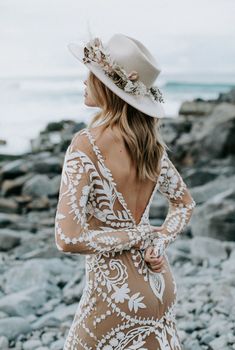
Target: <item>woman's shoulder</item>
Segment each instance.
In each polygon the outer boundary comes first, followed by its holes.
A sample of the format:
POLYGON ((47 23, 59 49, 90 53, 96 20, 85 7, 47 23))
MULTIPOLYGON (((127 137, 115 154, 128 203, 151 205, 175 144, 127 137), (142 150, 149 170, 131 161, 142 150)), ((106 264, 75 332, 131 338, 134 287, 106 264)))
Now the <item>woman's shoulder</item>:
POLYGON ((87 129, 88 128, 83 128, 75 133, 72 137, 70 144, 70 148, 74 151, 78 151, 79 150, 85 152, 85 153, 90 150, 90 143, 86 133, 87 129))

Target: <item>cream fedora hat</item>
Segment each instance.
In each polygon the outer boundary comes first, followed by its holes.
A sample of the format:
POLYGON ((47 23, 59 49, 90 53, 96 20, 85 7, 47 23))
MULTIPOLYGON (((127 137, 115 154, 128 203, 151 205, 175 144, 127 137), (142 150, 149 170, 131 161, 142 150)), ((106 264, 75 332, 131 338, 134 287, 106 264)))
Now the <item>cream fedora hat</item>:
POLYGON ((96 37, 85 44, 69 43, 67 46, 70 52, 101 80, 106 86, 122 99, 132 106, 150 116, 160 118, 165 116, 164 110, 162 105, 164 101, 159 87, 153 86, 161 70, 155 59, 146 47, 139 41, 131 37, 119 33, 113 35, 107 43, 102 43, 101 39, 96 37))

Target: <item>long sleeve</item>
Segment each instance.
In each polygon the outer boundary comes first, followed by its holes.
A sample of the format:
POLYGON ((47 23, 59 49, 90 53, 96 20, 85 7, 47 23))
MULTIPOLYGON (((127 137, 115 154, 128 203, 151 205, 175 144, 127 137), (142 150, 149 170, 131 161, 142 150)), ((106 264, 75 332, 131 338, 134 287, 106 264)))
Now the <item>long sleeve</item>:
POLYGON ((57 207, 55 219, 55 241, 57 248, 67 254, 94 254, 112 252, 121 252, 124 250, 130 250, 132 247, 138 249, 142 248, 148 245, 151 240, 156 237, 156 233, 151 232, 148 225, 139 225, 133 228, 119 229, 106 228, 101 230, 89 230, 89 224, 87 221, 87 212, 90 205, 89 198, 93 185, 89 175, 90 165, 85 162, 86 158, 86 154, 79 147, 78 136, 75 143, 75 137, 74 137, 66 152, 63 166, 57 207))
POLYGON ((196 203, 192 197, 186 185, 181 176, 173 164, 168 157, 167 152, 165 151, 162 162, 161 172, 159 178, 159 186, 158 190, 168 201, 169 205, 168 212, 159 232, 157 236, 153 241, 153 245, 155 246, 155 251, 157 255, 162 255, 167 246, 176 239, 179 234, 187 225, 191 217, 193 209, 196 205, 196 203))

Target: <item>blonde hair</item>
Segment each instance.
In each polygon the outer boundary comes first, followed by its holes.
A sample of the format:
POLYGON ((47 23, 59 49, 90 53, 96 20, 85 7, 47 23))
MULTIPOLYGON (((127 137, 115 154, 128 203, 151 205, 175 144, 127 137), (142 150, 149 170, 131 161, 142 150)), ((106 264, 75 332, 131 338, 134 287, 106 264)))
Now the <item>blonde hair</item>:
POLYGON ((155 182, 160 172, 160 161, 163 155, 164 149, 169 149, 163 140, 159 132, 159 127, 160 119, 158 118, 152 117, 134 108, 114 93, 104 84, 90 71, 87 82, 92 98, 96 105, 101 108, 101 112, 98 112, 93 118, 89 124, 90 128, 96 123, 102 121, 103 131, 108 127, 116 125, 119 129, 123 138, 132 160, 136 164, 137 176, 138 180, 144 180, 147 178, 155 182))

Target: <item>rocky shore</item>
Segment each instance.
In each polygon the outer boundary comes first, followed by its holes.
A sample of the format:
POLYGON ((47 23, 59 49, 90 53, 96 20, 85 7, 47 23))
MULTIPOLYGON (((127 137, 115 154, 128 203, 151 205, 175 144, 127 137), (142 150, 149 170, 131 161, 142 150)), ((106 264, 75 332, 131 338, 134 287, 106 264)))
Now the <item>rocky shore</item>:
MULTIPOLYGON (((175 276, 178 288, 177 320, 179 332, 185 350, 224 350, 235 349, 235 181, 235 89, 226 94, 221 94, 217 100, 204 101, 199 99, 182 103, 178 118, 162 120, 162 132, 167 143, 171 148, 169 155, 189 187, 197 205, 189 225, 168 250, 168 254, 175 276)), ((0 155, 0 182, 1 186, 0 201, 0 349, 33 350, 62 350, 64 340, 73 318, 85 284, 84 265, 84 256, 66 256, 57 250, 54 240, 54 219, 64 154, 73 134, 87 125, 69 120, 65 120, 57 123, 50 123, 31 144, 32 152, 17 157, 0 155)), ((167 211, 167 201, 157 193, 150 210, 151 224, 158 225, 163 221, 167 211)))

